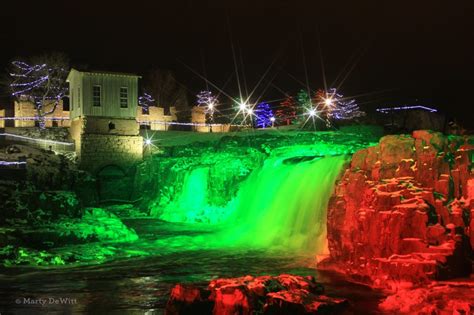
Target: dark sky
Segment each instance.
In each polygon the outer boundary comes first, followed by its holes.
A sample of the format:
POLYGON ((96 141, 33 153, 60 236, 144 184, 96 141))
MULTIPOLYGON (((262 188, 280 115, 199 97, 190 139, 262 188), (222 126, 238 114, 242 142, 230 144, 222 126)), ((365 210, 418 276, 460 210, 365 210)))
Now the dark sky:
POLYGON ((339 91, 346 96, 355 96, 366 110, 379 106, 418 102, 445 110, 451 115, 471 120, 473 72, 474 66, 474 1, 283 1, 279 0, 247 1, 98 1, 3 1, 0 5, 0 68, 4 69, 9 60, 17 56, 28 56, 51 50, 62 51, 69 56, 73 65, 87 65, 91 68, 98 69, 145 73, 154 67, 169 69, 175 71, 180 81, 194 94, 205 87, 204 81, 192 71, 198 72, 220 87, 233 75, 224 89, 230 96, 238 94, 231 43, 238 59, 242 87, 245 79, 248 90, 252 90, 267 68, 271 67, 254 95, 269 101, 282 98, 284 92, 295 93, 308 82, 312 90, 324 86, 322 66, 329 86, 339 86, 339 91))

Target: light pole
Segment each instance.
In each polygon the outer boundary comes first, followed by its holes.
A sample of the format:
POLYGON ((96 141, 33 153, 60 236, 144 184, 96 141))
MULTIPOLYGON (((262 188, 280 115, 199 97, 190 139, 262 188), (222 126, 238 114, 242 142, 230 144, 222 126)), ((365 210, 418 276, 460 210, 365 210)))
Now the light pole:
POLYGON ((274 124, 275 120, 276 120, 274 116, 272 116, 271 118, 270 116, 271 126, 273 128, 274 128, 274 124))

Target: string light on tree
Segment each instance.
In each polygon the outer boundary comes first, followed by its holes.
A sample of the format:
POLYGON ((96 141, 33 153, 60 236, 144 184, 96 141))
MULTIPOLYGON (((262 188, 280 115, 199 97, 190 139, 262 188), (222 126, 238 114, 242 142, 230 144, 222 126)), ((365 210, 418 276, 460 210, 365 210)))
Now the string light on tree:
POLYGON ((288 95, 283 102, 280 103, 278 108, 275 113, 275 115, 278 119, 279 124, 285 125, 289 125, 293 124, 297 122, 297 118, 296 114, 297 114, 296 108, 297 110, 297 105, 293 97, 289 95, 288 95))
POLYGON ((344 98, 343 94, 339 94, 335 88, 332 88, 326 91, 318 90, 316 94, 316 101, 318 104, 318 109, 320 112, 320 116, 325 120, 327 125, 330 126, 331 124, 331 120, 348 120, 363 116, 364 116, 366 112, 360 111, 359 107, 354 99, 350 99, 344 98))
POLYGON ((152 106, 155 101, 155 99, 149 94, 145 92, 145 93, 138 98, 138 102, 139 104, 142 108, 142 113, 145 114, 149 114, 149 107, 152 106))
POLYGON ((273 112, 271 109, 269 104, 265 102, 260 102, 256 107, 255 111, 256 119, 256 123, 257 127, 261 128, 265 128, 271 126, 274 121, 273 112), (273 117, 273 121, 271 120, 273 117))
POLYGON ((209 125, 210 130, 212 133, 212 126, 214 123, 214 115, 219 102, 217 96, 213 95, 211 91, 205 90, 200 92, 197 95, 197 102, 198 106, 203 107, 204 105, 205 109, 206 117, 206 121, 209 125))
POLYGON ((9 72, 10 78, 9 88, 13 97, 19 99, 32 101, 35 107, 39 123, 40 128, 44 129, 46 125, 46 116, 53 113, 56 109, 61 99, 67 94, 68 88, 66 81, 68 70, 68 65, 65 56, 57 54, 53 54, 48 56, 42 56, 40 61, 35 62, 31 64, 23 61, 13 61, 9 72), (47 110, 46 105, 51 105, 47 110))

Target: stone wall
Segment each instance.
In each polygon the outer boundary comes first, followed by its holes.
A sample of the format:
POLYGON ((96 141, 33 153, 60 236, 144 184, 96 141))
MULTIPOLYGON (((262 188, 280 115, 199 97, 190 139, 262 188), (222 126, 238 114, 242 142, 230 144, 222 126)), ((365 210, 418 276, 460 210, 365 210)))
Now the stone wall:
MULTIPOLYGON (((5 111, 4 109, 0 109, 0 118, 5 117, 5 111)), ((0 120, 0 128, 4 128, 5 126, 5 122, 4 120, 0 120)))
POLYGON ((165 115, 163 107, 150 106, 149 109, 148 114, 143 114, 142 106, 138 106, 137 111, 137 120, 140 125, 146 126, 150 126, 150 130, 169 130, 170 126, 167 122, 173 122, 177 121, 176 110, 175 106, 170 108, 170 115, 165 115))
MULTIPOLYGON (((63 101, 61 100, 52 114, 45 116, 51 118, 63 118, 63 120, 46 120, 46 127, 70 127, 69 112, 63 109, 63 101)), ((33 117, 37 116, 37 112, 34 106, 34 104, 28 101, 14 101, 14 117, 16 118, 33 117)), ((35 127, 35 120, 15 120, 15 127, 35 127)), ((54 103, 50 103, 45 105, 45 112, 53 109, 54 103)))
MULTIPOLYGON (((211 129, 211 126, 193 126, 193 131, 202 132, 229 132, 230 130, 230 124, 214 124, 211 129)), ((194 123, 202 124, 206 124, 206 117, 205 108, 196 106, 195 105, 192 109, 191 114, 191 122, 194 123)))
POLYGON ((81 168, 89 171, 95 173, 105 166, 110 165, 116 165, 124 169, 128 169, 131 165, 142 160, 143 156, 143 139, 139 134, 139 127, 135 120, 131 119, 120 119, 93 117, 88 117, 84 118, 80 117, 72 120, 70 130, 71 137, 75 142, 76 152, 79 162, 81 168), (114 129, 109 129, 110 122, 114 125, 114 129))
POLYGON ((328 240, 330 257, 319 264, 319 268, 336 270, 356 280, 373 286, 396 290, 401 287, 425 283, 435 279, 443 279, 468 276, 472 270, 471 262, 474 245, 474 177, 471 160, 474 149, 468 138, 443 136, 440 132, 414 131, 412 135, 386 136, 381 139, 379 145, 355 152, 351 164, 338 184, 328 207, 328 240))
POLYGON ((137 136, 139 133, 139 126, 135 120, 131 119, 117 119, 105 117, 88 117, 84 118, 81 118, 83 126, 82 127, 82 134, 97 134, 114 135, 118 135, 137 136))
POLYGON ((127 169, 134 164, 142 160, 143 156, 143 138, 139 136, 104 135, 100 134, 82 134, 80 142, 80 147, 76 144, 80 149, 79 159, 80 167, 93 173, 97 173, 101 169, 108 165, 116 165, 122 168, 127 169))
POLYGON ((79 158, 80 157, 81 149, 81 139, 82 129, 83 123, 82 118, 76 118, 71 121, 69 131, 71 139, 75 142, 75 146, 76 154, 79 158))

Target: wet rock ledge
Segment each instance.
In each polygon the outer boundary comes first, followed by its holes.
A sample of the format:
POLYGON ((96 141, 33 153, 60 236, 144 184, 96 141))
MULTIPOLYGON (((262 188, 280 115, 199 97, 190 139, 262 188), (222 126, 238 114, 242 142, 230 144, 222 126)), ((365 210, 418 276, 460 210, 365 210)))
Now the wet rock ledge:
POLYGON ((306 277, 283 274, 278 276, 262 276, 258 277, 248 276, 236 278, 212 280, 205 289, 190 285, 178 284, 173 287, 166 308, 165 314, 170 315, 181 314, 261 314, 320 314, 337 313, 344 310, 348 305, 348 300, 329 297, 323 294, 324 290, 323 286, 317 283, 312 275, 306 277))

